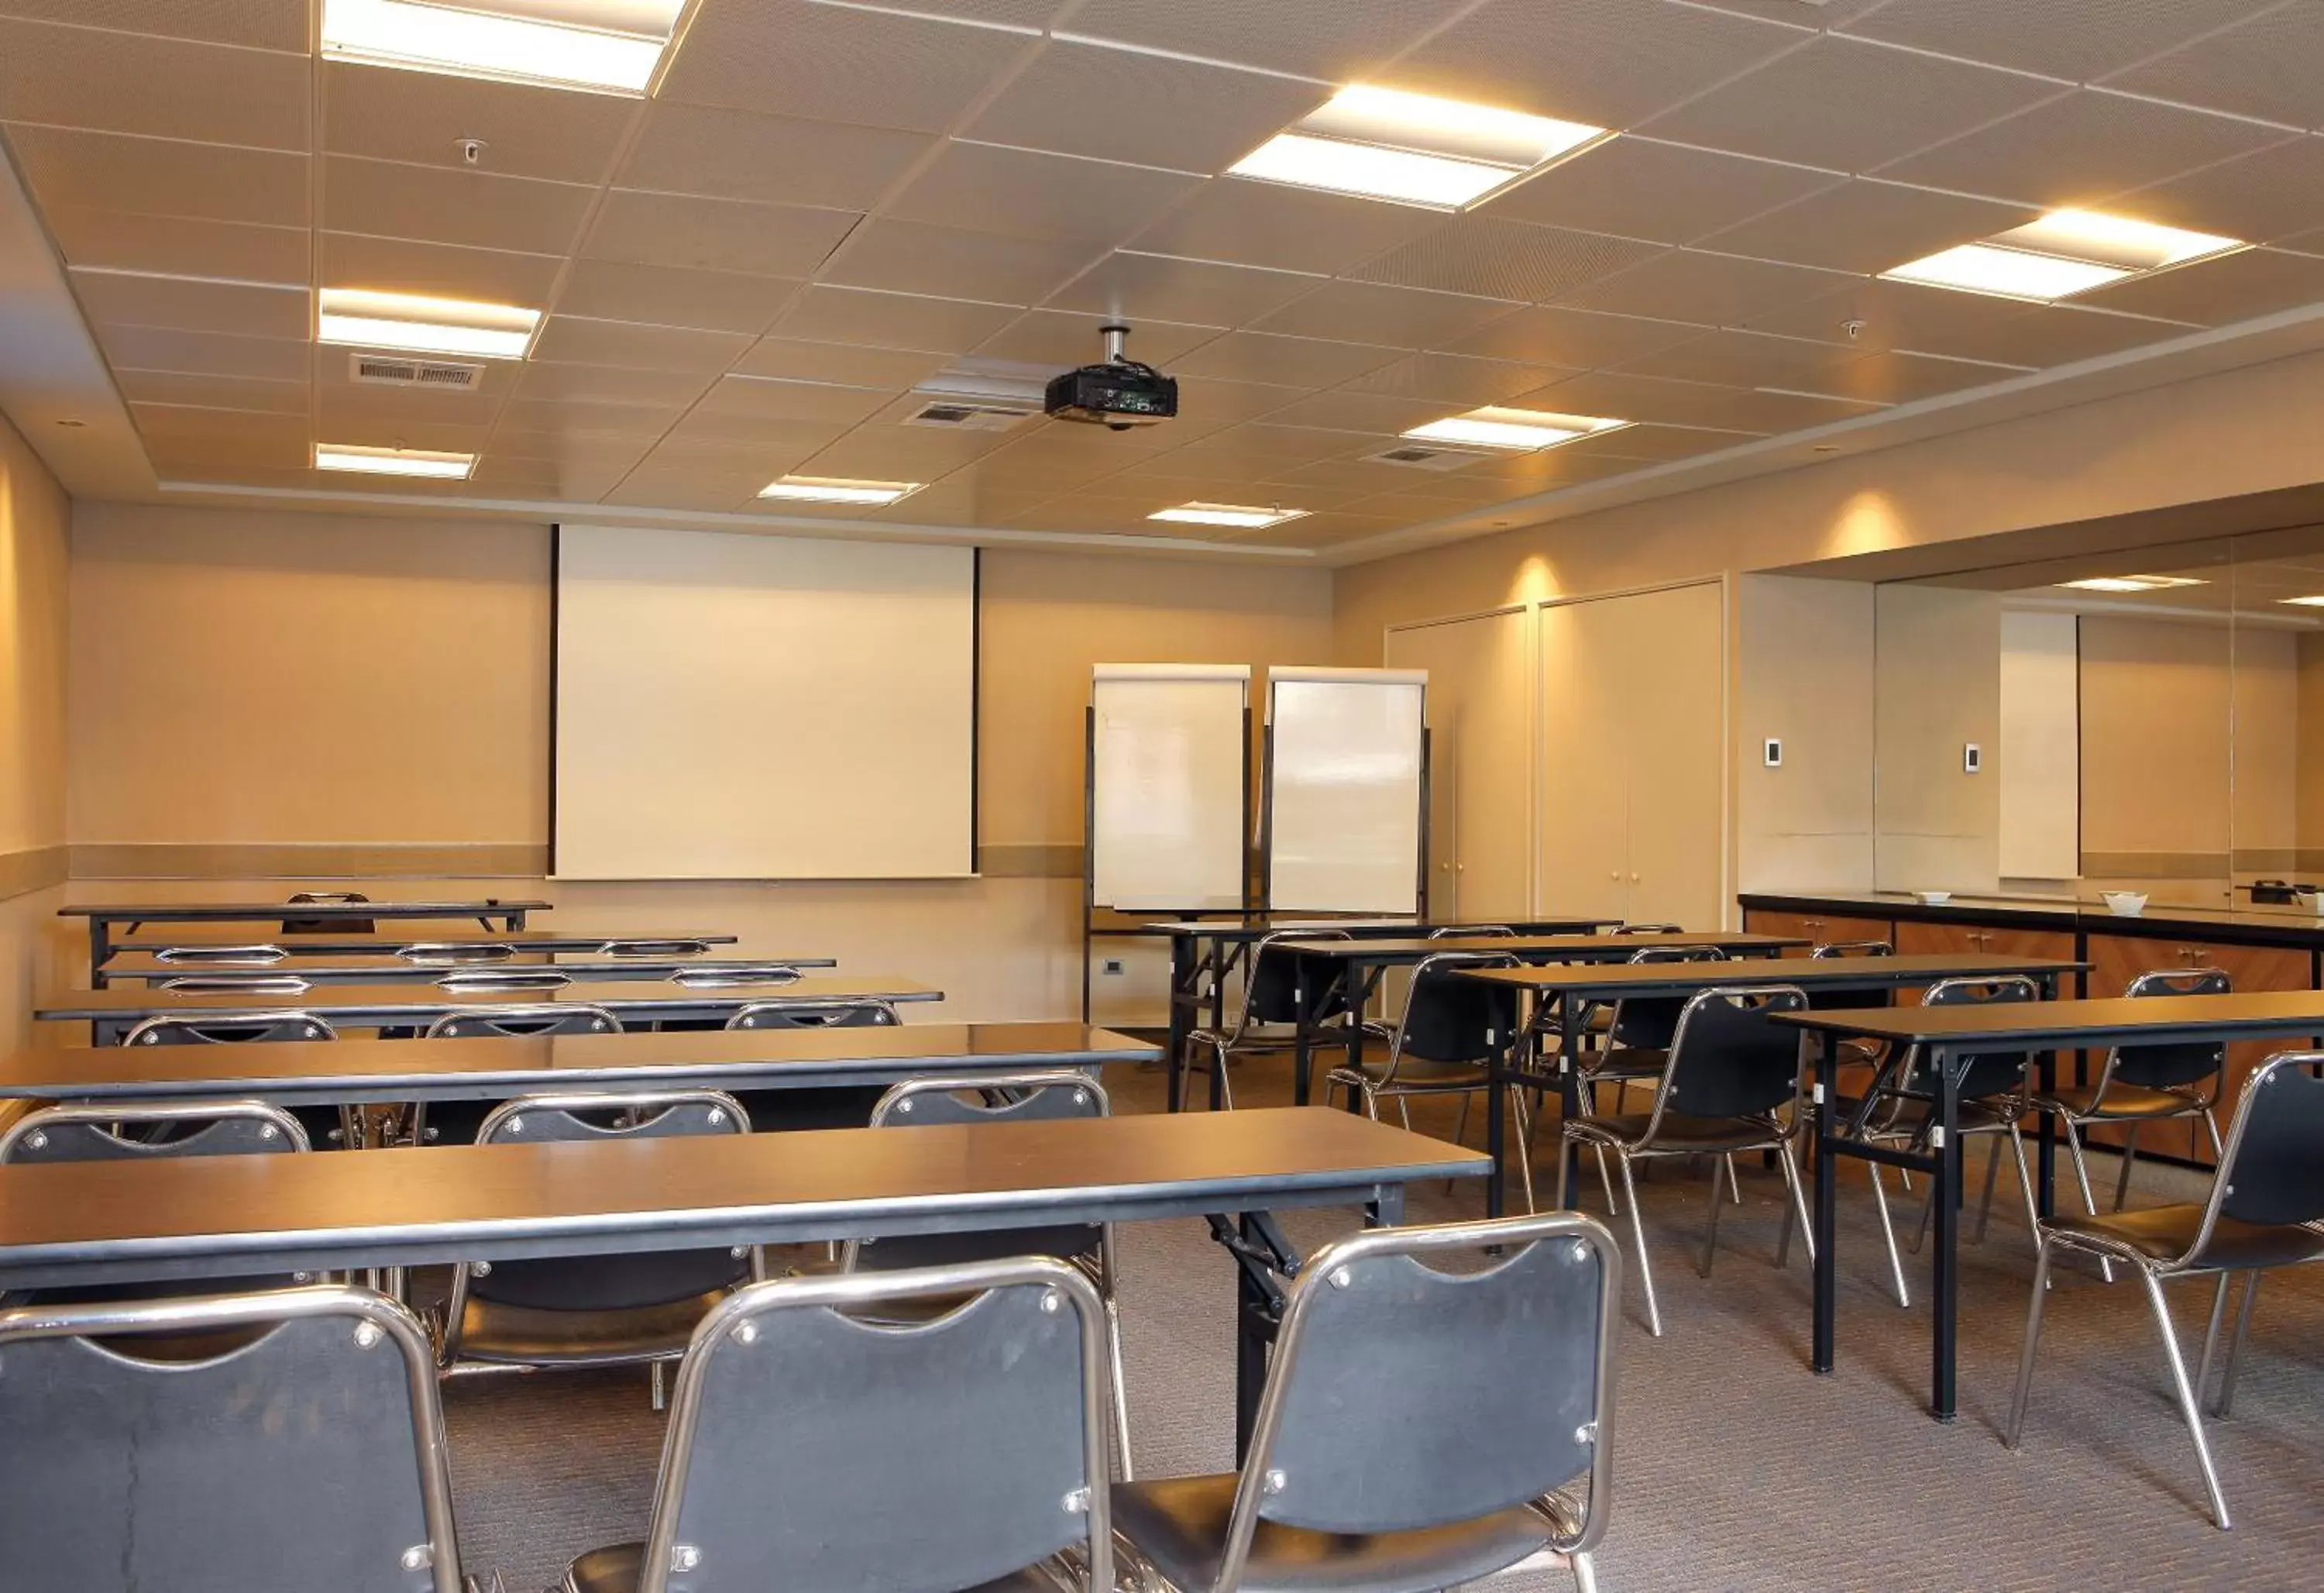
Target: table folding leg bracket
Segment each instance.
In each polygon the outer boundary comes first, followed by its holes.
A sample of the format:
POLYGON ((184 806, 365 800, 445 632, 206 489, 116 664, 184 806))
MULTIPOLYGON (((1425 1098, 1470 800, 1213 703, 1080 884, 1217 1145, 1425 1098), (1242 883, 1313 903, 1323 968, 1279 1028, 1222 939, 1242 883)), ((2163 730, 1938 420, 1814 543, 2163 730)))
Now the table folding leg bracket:
POLYGON ((1232 1218, 1216 1213, 1206 1218, 1213 1238, 1226 1248, 1237 1264, 1238 1282, 1235 1450, 1238 1465, 1248 1450, 1266 1380, 1270 1348, 1279 1330, 1286 1305, 1285 1284, 1296 1275, 1302 1260, 1270 1212, 1248 1210, 1232 1218))

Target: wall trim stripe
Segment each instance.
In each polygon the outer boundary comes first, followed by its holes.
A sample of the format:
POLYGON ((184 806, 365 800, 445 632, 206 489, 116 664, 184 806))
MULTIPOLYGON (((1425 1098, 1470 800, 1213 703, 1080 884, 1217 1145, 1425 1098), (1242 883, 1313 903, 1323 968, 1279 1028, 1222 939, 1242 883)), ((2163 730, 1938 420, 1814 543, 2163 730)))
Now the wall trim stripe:
POLYGON ((304 843, 273 844, 205 843, 95 843, 70 847, 70 876, 75 879, 329 879, 392 877, 544 877, 549 862, 547 846, 529 843, 304 843))
POLYGON ((69 878, 69 848, 62 845, 0 853, 0 901, 66 884, 69 878))

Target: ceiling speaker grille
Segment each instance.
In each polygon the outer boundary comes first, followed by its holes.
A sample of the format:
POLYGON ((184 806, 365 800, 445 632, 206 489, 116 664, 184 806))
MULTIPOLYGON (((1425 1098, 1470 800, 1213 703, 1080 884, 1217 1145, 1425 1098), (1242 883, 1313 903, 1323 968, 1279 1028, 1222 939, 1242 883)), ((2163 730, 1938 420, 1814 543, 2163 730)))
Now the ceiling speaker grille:
POLYGON ((350 377, 353 382, 363 384, 467 391, 476 388, 484 369, 481 365, 397 358, 374 355, 356 354, 350 357, 350 377))
POLYGON ((1402 468, 1440 472, 1448 472, 1497 456, 1479 451, 1428 445, 1406 444, 1363 457, 1369 461, 1402 468))
POLYGON ((902 421, 905 425, 964 431, 991 431, 1011 430, 1038 412, 1035 408, 950 400, 926 403, 902 421))

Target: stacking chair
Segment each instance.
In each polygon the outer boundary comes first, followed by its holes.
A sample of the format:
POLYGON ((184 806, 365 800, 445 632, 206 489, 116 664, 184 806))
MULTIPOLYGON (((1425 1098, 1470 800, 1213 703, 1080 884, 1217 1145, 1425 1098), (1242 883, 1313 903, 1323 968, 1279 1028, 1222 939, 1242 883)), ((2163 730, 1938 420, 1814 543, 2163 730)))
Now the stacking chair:
MULTIPOLYGON (((1616 1087, 1616 1108, 1620 1109, 1629 1084, 1651 1081, 1662 1075, 1674 1033, 1687 999, 1678 996, 1649 996, 1618 1000, 1611 1005, 1600 1049, 1581 1052, 1578 1060, 1581 1084, 1592 1111, 1598 1104, 1598 1087, 1609 1082, 1616 1087)), ((1633 965, 1727 960, 1724 952, 1716 947, 1658 947, 1639 949, 1625 960, 1633 965)))
POLYGON ((423 1329, 405 1308, 361 1288, 318 1286, 243 1295, 0 1311, 0 1453, 14 1458, 0 1494, 0 1561, 10 1593, 86 1593, 99 1588, 225 1593, 292 1587, 367 1593, 481 1593, 481 1583, 462 1579, 441 1413, 423 1329), (192 1361, 164 1347, 207 1340, 216 1352, 192 1361))
MULTIPOLYGON (((371 933, 375 931, 375 921, 366 918, 333 920, 311 915, 302 916, 292 913, 286 915, 281 924, 281 932, 287 935, 336 931, 346 933, 371 933)), ((371 900, 366 894, 356 892, 301 892, 291 894, 286 904, 293 908, 303 905, 366 903, 371 900)))
MULTIPOLYGON (((2208 1134, 2216 1162, 2222 1149, 2214 1110, 2224 1084, 2227 1049, 2220 1042, 2119 1046, 2107 1051, 2095 1083, 2033 1092, 2028 1102, 2034 1110, 2055 1116, 2063 1129, 2087 1213, 2098 1213, 2084 1153, 2082 1132, 2094 1124, 2109 1123, 2126 1128, 2112 1209, 2119 1212, 2125 1205, 2142 1125, 2152 1123, 2195 1119, 2208 1134)), ((2228 975, 2214 968, 2147 971, 2131 981, 2125 994, 2132 998, 2227 994, 2233 988, 2228 975)))
MULTIPOLYGON (((1895 946, 1888 940, 1867 940, 1824 942, 1811 947, 1810 960, 1893 957, 1895 946)), ((1886 995, 1869 995, 1861 991, 1809 991, 1812 1010, 1840 1010, 1869 1005, 1886 1005, 1886 995)), ((1842 1040, 1840 1060, 1844 1065, 1877 1065, 1885 1053, 1876 1042, 1855 1038, 1842 1040)))
POLYGON ((1549 1551, 1566 1557, 1583 1593, 1595 1587, 1591 1553, 1606 1531, 1612 1504, 1613 1350, 1623 1267, 1608 1230, 1580 1214, 1556 1213, 1494 1221, 1373 1229, 1325 1246, 1294 1280, 1242 1471, 1119 1484, 1112 1491, 1114 1524, 1148 1588, 1157 1577, 1183 1593, 1421 1593, 1479 1580, 1549 1551))
POLYGON ((901 1021, 892 1002, 868 997, 835 1000, 772 1000, 747 1005, 737 1010, 723 1025, 726 1030, 785 1030, 898 1025, 901 1021))
POLYGON ((297 998, 314 988, 308 980, 288 972, 264 974, 206 972, 172 976, 161 981, 159 987, 178 994, 239 995, 253 998, 297 998))
POLYGON ((2161 1333, 2178 1404, 2194 1443, 2215 1522, 2223 1530, 2232 1524, 2198 1408, 2206 1394, 2234 1274, 2248 1275, 2214 1412, 2226 1417, 2261 1280, 2270 1269, 2324 1260, 2324 1180, 2316 1171, 2324 1159, 2324 1052, 2285 1052, 2268 1059, 2245 1084, 2207 1200, 2132 1211, 2043 1219, 2026 1333, 2005 1441, 2013 1450, 2020 1445, 2054 1252, 2090 1255, 2137 1271, 2161 1333), (2195 1378, 2190 1384, 2163 1287, 2168 1280, 2212 1276, 2217 1280, 2209 1329, 2195 1378))
MULTIPOLYGON (((703 1315, 758 1270, 758 1257, 746 1246, 467 1263, 456 1268, 440 1336, 439 1355, 447 1373, 480 1367, 598 1366, 642 1363, 652 1365, 656 1408, 660 1408, 661 1363, 678 1358, 703 1315)), ((500 1105, 485 1118, 476 1140, 480 1145, 576 1142, 602 1143, 686 1135, 749 1133, 750 1123, 733 1097, 712 1089, 558 1094, 519 1098, 500 1105)))
MULTIPOLYGON (((622 1026, 617 1016, 604 1007, 585 1003, 512 1003, 490 1007, 447 1012, 432 1021, 424 1031, 424 1038, 466 1039, 619 1033, 622 1026)), ((399 1135, 410 1144, 465 1144, 476 1142, 485 1117, 502 1103, 484 1101, 413 1102, 405 1117, 399 1135)))
MULTIPOLYGON (((742 1091, 739 1096, 756 1127, 763 1131, 864 1126, 881 1097, 880 1088, 839 1087, 827 1088, 742 1091)), ((872 997, 833 1000, 774 998, 740 1007, 723 1025, 727 1030, 804 1030, 897 1026, 901 1021, 893 1003, 872 997)))
POLYGON ((1516 938, 1516 931, 1511 926, 1500 924, 1474 924, 1471 925, 1446 925, 1431 930, 1425 938, 1432 940, 1474 938, 1516 938))
POLYGON ((1683 926, 1675 922, 1641 922, 1621 923, 1609 932, 1616 936, 1637 936, 1683 933, 1683 926))
MULTIPOLYGON (((1252 942, 1247 956, 1241 1001, 1231 1023, 1225 1028, 1196 1027, 1187 1033, 1186 1071, 1194 1075, 1217 1070, 1220 1100, 1231 1110, 1234 1103, 1228 1063, 1236 1056, 1291 1049, 1296 1042, 1301 977, 1296 944, 1319 940, 1345 940, 1352 938, 1343 931, 1273 931, 1252 942)), ((1367 1024, 1368 1033, 1383 1033, 1377 1026, 1367 1024)))
MULTIPOLYGON (((1414 968, 1401 1019, 1394 1029, 1385 1061, 1334 1068, 1326 1078, 1324 1094, 1342 1088, 1377 1121, 1382 1099, 1394 1100, 1405 1128, 1411 1128, 1408 1100, 1415 1096, 1459 1095, 1462 1104, 1455 1141, 1463 1135, 1471 1099, 1490 1087, 1492 1060, 1510 1043, 1518 1027, 1517 989, 1462 978, 1460 969, 1518 967, 1517 957, 1498 953, 1447 952, 1425 957, 1414 968)), ((1525 1091, 1513 1084, 1509 1088, 1520 1162, 1529 1162, 1528 1119, 1525 1091)))
MULTIPOLYGON (((1116 1252, 1111 1224, 1082 1225, 908 1236, 849 1241, 841 1253, 842 1271, 883 1272, 965 1264, 1009 1256, 1042 1255, 1072 1264, 1087 1275, 1098 1291, 1104 1310, 1118 1476, 1128 1477, 1131 1468, 1118 1298, 1116 1252)), ((870 1118, 872 1128, 1077 1119, 1110 1116, 1110 1098, 1092 1076, 1071 1070, 1044 1070, 1020 1073, 958 1078, 924 1077, 895 1084, 881 1098, 870 1118)))
MULTIPOLYGON (((1753 1150, 1775 1152, 1803 1230, 1809 1227, 1794 1144, 1806 1120, 1799 1032, 1769 1022, 1774 1014, 1806 1010, 1805 995, 1794 986, 1725 986, 1699 992, 1684 1003, 1647 1113, 1583 1116, 1563 1124, 1563 1138, 1611 1153, 1618 1162, 1652 1334, 1660 1337, 1662 1328, 1631 1169, 1634 1160, 1707 1155, 1722 1158, 1732 1179, 1732 1156, 1753 1150)), ((1697 1270, 1707 1278, 1715 1255, 1717 1224, 1724 1190, 1714 1164, 1705 1243, 1697 1270)), ((1790 1232, 1788 1217, 1775 1264, 1784 1264, 1790 1232)))
MULTIPOLYGON (((153 1015, 136 1023, 122 1037, 124 1045, 188 1044, 320 1041, 337 1038, 331 1024, 313 1014, 293 1010, 255 1010, 244 1013, 153 1015)), ((354 1146, 363 1144, 365 1116, 353 1107, 300 1107, 292 1110, 310 1142, 354 1146)))
POLYGON ((679 1593, 698 1588, 980 1589, 980 1593, 1113 1593, 1113 1540, 1106 1471, 1104 1309, 1084 1273, 1052 1257, 1022 1257, 901 1272, 788 1278, 745 1287, 712 1311, 696 1333, 682 1364, 645 1540, 594 1550, 573 1561, 557 1588, 564 1593, 679 1593), (891 1323, 924 1300, 967 1301, 905 1331, 891 1323))

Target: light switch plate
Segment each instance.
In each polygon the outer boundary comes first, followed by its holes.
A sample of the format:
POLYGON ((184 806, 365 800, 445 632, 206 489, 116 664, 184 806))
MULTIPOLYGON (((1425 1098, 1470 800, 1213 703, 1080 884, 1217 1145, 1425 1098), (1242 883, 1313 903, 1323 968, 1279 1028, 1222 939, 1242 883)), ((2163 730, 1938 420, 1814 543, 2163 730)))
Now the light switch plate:
POLYGON ((1963 761, 1964 773, 1977 774, 1981 770, 1981 748, 1977 743, 1967 743, 1964 749, 1963 761))
POLYGON ((1764 741, 1763 760, 1765 766, 1772 769, 1782 767, 1784 754, 1783 743, 1780 738, 1769 737, 1764 741))

